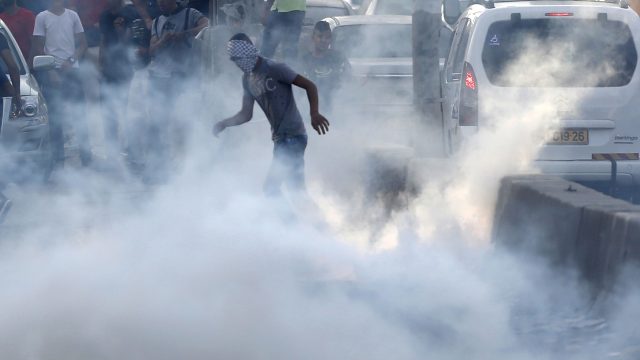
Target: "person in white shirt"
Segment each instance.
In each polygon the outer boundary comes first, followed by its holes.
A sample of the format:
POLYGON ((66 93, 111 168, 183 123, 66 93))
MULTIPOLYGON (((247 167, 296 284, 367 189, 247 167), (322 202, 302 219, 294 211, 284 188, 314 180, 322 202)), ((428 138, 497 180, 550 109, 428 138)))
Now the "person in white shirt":
POLYGON ((65 0, 51 0, 49 8, 36 16, 32 45, 32 58, 37 55, 52 55, 55 60, 55 69, 43 74, 43 90, 48 100, 49 107, 51 132, 51 141, 58 166, 64 164, 64 134, 67 122, 73 125, 74 131, 80 150, 80 159, 84 167, 91 162, 91 154, 88 135, 87 118, 83 114, 84 96, 80 79, 78 63, 86 51, 87 45, 83 28, 77 13, 64 7, 65 0))

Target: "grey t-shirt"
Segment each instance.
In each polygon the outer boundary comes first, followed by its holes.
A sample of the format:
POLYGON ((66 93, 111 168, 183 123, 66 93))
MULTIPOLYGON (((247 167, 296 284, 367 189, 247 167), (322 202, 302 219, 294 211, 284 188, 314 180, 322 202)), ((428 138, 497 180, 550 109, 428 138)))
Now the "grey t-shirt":
MULTIPOLYGON (((194 37, 188 37, 184 41, 175 43, 158 49, 150 64, 148 69, 150 74, 159 77, 169 77, 174 74, 179 73, 188 73, 192 71, 190 61, 190 57, 197 55, 192 53, 194 37)), ((166 33, 179 33, 196 27, 200 19, 204 17, 201 13, 194 9, 188 8, 180 8, 175 12, 168 16, 162 15, 154 20, 151 29, 151 34, 159 39, 166 33)))
POLYGON ((273 141, 277 141, 282 138, 288 136, 306 135, 305 127, 295 102, 292 89, 292 83, 298 74, 286 65, 281 63, 277 63, 262 57, 260 63, 254 71, 243 76, 243 85, 245 96, 253 98, 258 103, 265 113, 271 126, 273 141))

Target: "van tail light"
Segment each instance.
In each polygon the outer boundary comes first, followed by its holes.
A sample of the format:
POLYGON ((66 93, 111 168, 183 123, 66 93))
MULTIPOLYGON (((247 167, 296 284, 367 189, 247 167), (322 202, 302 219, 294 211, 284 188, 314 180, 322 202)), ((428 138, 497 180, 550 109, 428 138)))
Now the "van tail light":
POLYGON ((467 62, 464 63, 463 78, 464 83, 461 89, 460 99, 459 122, 460 126, 478 126, 478 88, 477 79, 471 65, 467 62))
POLYGON ((569 12, 549 12, 544 14, 546 15, 544 16, 551 17, 566 17, 573 16, 573 13, 569 12))

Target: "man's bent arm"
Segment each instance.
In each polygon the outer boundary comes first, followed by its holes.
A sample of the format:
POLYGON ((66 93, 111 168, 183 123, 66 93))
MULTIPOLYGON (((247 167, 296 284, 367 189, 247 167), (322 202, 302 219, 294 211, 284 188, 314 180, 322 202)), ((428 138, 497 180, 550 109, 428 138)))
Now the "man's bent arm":
POLYGON ((236 126, 243 124, 251 120, 253 115, 254 100, 251 96, 243 96, 242 109, 235 115, 231 117, 218 122, 214 125, 213 132, 215 136, 216 136, 227 127, 236 126))
POLYGON ((311 115, 318 114, 319 112, 319 100, 318 91, 316 85, 310 80, 300 75, 299 75, 294 79, 293 84, 305 90, 306 90, 308 99, 310 106, 310 111, 311 115))
POLYGON ((319 113, 319 108, 318 91, 316 85, 310 80, 300 75, 297 75, 293 82, 293 84, 301 88, 306 90, 308 99, 310 106, 311 123, 313 128, 320 134, 324 134, 328 131, 329 127, 329 123, 327 119, 319 113))
POLYGON ((205 28, 209 26, 209 22, 208 18, 204 17, 202 17, 198 22, 194 28, 187 30, 188 34, 192 36, 196 36, 197 35, 205 28))

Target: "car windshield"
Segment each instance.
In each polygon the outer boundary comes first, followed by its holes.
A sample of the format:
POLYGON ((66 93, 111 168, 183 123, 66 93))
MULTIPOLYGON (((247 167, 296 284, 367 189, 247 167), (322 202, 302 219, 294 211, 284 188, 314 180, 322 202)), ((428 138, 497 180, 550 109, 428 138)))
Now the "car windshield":
MULTIPOLYGON (((10 51, 19 69, 21 75, 26 75, 26 70, 24 65, 17 54, 18 50, 9 39, 5 30, 0 28, 0 35, 6 39, 10 49, 10 51)), ((5 74, 8 74, 8 70, 7 66, 2 58, 0 56, 0 71, 5 74)))
POLYGON ((628 26, 622 22, 603 19, 577 19, 569 18, 570 14, 553 18, 495 22, 490 27, 483 47, 482 60, 487 75, 491 83, 498 86, 529 87, 617 87, 627 85, 633 76, 638 58, 632 35, 628 26))
POLYGON ((408 57, 412 57, 412 27, 408 24, 391 24, 387 25, 354 25, 337 27, 334 32, 334 47, 338 50, 342 51, 348 58, 387 58, 408 57))
POLYGON ((304 21, 304 25, 314 25, 316 22, 326 18, 340 16, 345 16, 349 15, 347 8, 343 7, 314 6, 307 6, 306 13, 304 21))
POLYGON ((386 15, 412 15, 414 7, 413 0, 378 0, 377 5, 374 11, 375 14, 386 15))

